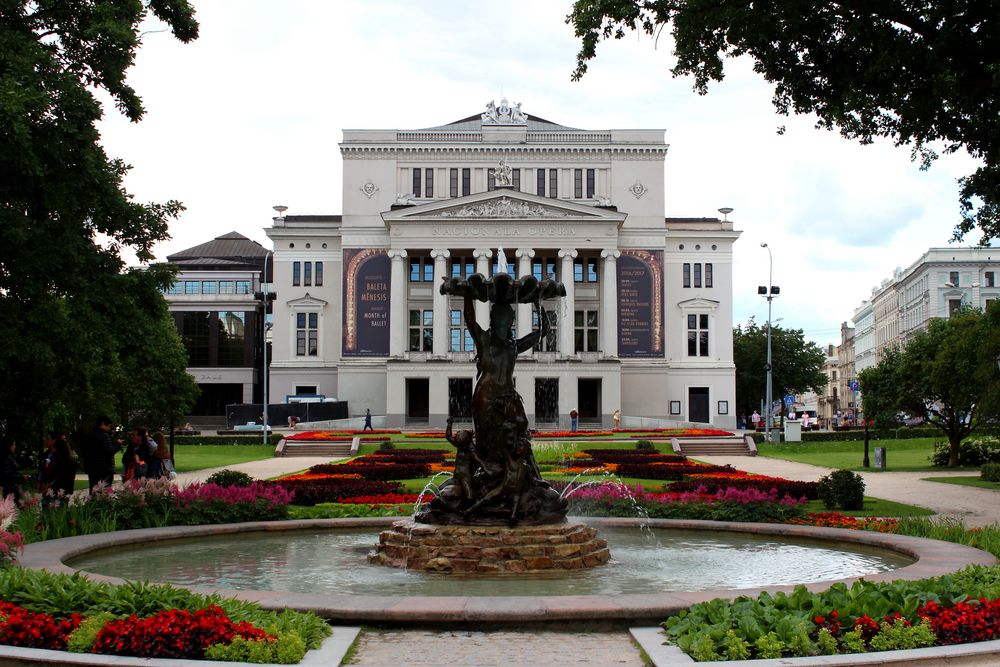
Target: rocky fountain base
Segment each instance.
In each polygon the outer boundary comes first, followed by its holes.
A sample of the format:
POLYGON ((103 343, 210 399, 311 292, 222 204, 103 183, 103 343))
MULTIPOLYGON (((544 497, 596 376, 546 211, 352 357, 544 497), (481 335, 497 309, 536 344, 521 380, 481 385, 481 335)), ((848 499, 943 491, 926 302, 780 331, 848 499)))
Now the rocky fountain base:
POLYGON ((608 562, 610 555, 606 541, 598 537, 595 529, 580 523, 563 523, 546 525, 509 527, 503 526, 426 525, 407 520, 394 523, 392 529, 381 532, 379 543, 367 557, 370 563, 415 570, 458 573, 482 573, 491 574, 563 571, 595 567, 608 562))

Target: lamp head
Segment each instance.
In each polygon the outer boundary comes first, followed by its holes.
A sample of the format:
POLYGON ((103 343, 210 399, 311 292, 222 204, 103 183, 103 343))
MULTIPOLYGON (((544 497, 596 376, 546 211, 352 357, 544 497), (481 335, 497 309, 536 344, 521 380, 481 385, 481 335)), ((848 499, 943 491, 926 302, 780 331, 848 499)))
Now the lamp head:
POLYGON ((776 285, 772 285, 770 289, 772 295, 779 295, 780 293, 780 287, 776 285))
POLYGON ((720 213, 724 216, 724 220, 728 220, 727 215, 728 217, 728 214, 732 213, 734 209, 730 207, 722 207, 718 209, 719 214, 720 213))
POLYGON ((283 217, 284 213, 288 210, 288 207, 283 205, 276 205, 271 208, 277 212, 279 216, 283 217))
POLYGON ((765 248, 769 247, 767 246, 769 245, 765 242, 761 242, 760 245, 760 247, 765 248))
POLYGON ((766 295, 768 290, 766 286, 758 286, 758 291, 756 292, 760 295, 766 295))

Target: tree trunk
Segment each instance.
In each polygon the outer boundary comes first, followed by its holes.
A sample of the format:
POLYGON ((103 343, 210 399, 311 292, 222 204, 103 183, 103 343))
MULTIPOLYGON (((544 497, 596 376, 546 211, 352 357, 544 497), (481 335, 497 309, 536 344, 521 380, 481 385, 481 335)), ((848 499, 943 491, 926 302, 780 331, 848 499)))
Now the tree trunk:
POLYGON ((960 443, 962 439, 960 433, 950 432, 949 437, 950 453, 948 467, 953 468, 958 466, 959 460, 960 443))

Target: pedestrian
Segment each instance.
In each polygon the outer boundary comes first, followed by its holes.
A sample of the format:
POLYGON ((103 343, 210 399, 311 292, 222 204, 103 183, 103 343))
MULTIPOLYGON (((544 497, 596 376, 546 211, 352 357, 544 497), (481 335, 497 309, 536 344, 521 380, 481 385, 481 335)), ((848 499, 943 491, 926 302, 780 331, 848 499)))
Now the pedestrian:
POLYGON ((810 421, 810 416, 808 412, 803 411, 801 419, 801 428, 806 431, 809 427, 810 421))
POLYGON ((759 412, 755 409, 751 417, 751 421, 753 428, 755 431, 759 430, 759 427, 761 419, 759 412))
POLYGON ((363 430, 365 431, 374 430, 372 426, 372 417, 370 409, 366 409, 366 414, 364 420, 364 425, 363 430))
POLYGON ((148 438, 148 431, 143 427, 136 427, 130 435, 130 442, 125 448, 122 457, 123 470, 122 475, 122 481, 124 482, 143 477, 147 467, 143 457, 148 455, 149 451, 148 438))
POLYGON ((68 444, 63 434, 54 431, 47 434, 43 439, 48 451, 45 463, 41 471, 39 492, 58 497, 65 497, 71 495, 74 491, 77 464, 73 457, 68 444))
POLYGON ((613 430, 620 430, 621 418, 621 413, 620 409, 616 409, 613 413, 613 430))
POLYGON ((115 471, 114 456, 122 445, 121 440, 111 441, 110 432, 112 427, 110 418, 106 416, 100 416, 94 428, 84 441, 82 451, 84 468, 88 475, 89 488, 91 492, 98 483, 103 482, 108 486, 112 484, 115 471))
POLYGON ((572 409, 569 414, 570 418, 570 430, 574 432, 577 431, 578 423, 578 413, 576 409, 572 409))
POLYGON ((164 435, 161 431, 157 431, 152 434, 151 439, 155 445, 155 448, 148 460, 148 466, 146 472, 146 477, 152 479, 168 476, 168 472, 165 464, 170 460, 170 451, 164 435))
POLYGON ((24 480, 15 456, 16 448, 16 441, 11 436, 2 436, 0 440, 0 483, 2 483, 2 493, 3 499, 13 495, 14 503, 19 506, 21 493, 21 484, 24 480))
POLYGON ((746 430, 746 420, 745 415, 738 415, 737 420, 737 430, 746 430))

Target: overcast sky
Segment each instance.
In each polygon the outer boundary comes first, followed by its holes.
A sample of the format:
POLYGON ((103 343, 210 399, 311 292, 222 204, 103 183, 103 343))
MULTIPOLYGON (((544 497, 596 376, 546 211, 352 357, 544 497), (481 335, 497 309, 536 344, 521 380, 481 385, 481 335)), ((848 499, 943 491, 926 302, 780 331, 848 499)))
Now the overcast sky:
POLYGON ((770 88, 745 61, 729 62, 726 80, 701 97, 692 91, 692 80, 670 78, 672 40, 665 32, 657 42, 643 35, 601 45, 584 80, 570 82, 578 44, 565 21, 571 2, 507 0, 495 3, 386 1, 194 0, 201 27, 199 40, 183 46, 168 33, 147 33, 129 80, 143 99, 148 112, 141 124, 129 124, 108 104, 102 130, 107 153, 134 166, 125 184, 139 201, 182 200, 188 209, 171 227, 171 239, 155 248, 159 258, 234 230, 271 247, 262 229, 271 224, 272 205, 287 204, 289 214, 342 213, 342 163, 337 145, 345 128, 421 128, 444 124, 482 111, 490 99, 522 103, 523 111, 564 125, 588 129, 659 128, 666 130, 666 216, 716 216, 718 207, 733 207, 730 217, 744 234, 735 246, 734 321, 766 320, 766 302, 756 295, 756 286, 768 282, 767 241, 774 255, 774 282, 783 290, 773 309, 782 327, 804 329, 806 337, 822 345, 839 342, 839 326, 896 266, 908 267, 930 246, 946 247, 958 215, 956 179, 976 168, 966 155, 945 156, 923 173, 909 160, 909 150, 883 142, 864 147, 815 128, 813 117, 786 118, 773 113, 770 88))

